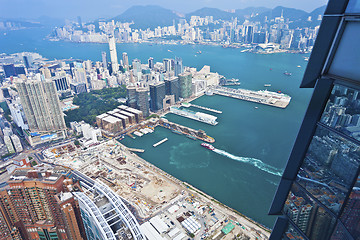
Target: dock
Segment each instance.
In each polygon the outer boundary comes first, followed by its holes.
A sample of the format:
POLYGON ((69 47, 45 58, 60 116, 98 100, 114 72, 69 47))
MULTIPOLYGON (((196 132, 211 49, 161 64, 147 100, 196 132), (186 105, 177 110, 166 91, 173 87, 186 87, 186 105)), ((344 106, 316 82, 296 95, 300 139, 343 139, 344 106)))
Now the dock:
POLYGON ((153 143, 153 147, 156 147, 161 144, 169 140, 167 139, 169 138, 164 138, 164 139, 154 144, 153 143))
POLYGON ((170 112, 177 115, 185 117, 191 119, 201 122, 209 124, 213 126, 218 124, 217 120, 216 122, 217 117, 213 116, 214 115, 207 114, 200 112, 195 112, 188 110, 183 110, 179 108, 175 107, 170 107, 170 112))
POLYGON ((215 109, 210 108, 197 105, 190 103, 182 103, 182 106, 186 107, 190 107, 190 106, 200 109, 210 111, 215 113, 220 114, 223 112, 215 109))
POLYGON ((273 92, 265 90, 255 91, 244 89, 235 89, 218 86, 211 89, 211 91, 215 94, 234 98, 247 101, 258 103, 271 106, 282 108, 286 108, 290 102, 291 98, 291 97, 285 94, 281 93, 273 92))
POLYGON ((142 149, 130 148, 127 148, 128 150, 132 152, 137 152, 142 153, 146 150, 142 149))

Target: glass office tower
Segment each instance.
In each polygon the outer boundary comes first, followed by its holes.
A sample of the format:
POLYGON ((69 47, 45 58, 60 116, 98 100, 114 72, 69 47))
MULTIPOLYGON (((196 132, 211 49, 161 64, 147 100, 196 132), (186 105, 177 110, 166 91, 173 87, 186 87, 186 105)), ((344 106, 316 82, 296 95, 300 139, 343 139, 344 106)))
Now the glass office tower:
POLYGON ((276 222, 270 239, 312 239, 316 240, 331 239, 337 240, 360 239, 360 93, 360 0, 330 0, 326 9, 315 45, 313 50, 302 82, 301 87, 315 88, 297 138, 272 204, 269 214, 274 215, 281 215, 276 222))

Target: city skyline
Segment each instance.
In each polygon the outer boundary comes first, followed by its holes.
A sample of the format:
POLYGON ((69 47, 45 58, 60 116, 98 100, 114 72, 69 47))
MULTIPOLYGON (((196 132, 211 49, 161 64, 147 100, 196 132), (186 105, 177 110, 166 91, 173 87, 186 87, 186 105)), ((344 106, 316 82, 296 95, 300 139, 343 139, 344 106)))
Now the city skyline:
POLYGON ((27 0, 0 0, 0 6, 1 4, 0 14, 3 19, 35 19, 46 16, 53 18, 64 19, 66 18, 74 20, 80 15, 84 21, 93 20, 99 18, 113 17, 121 14, 129 8, 133 6, 142 5, 157 5, 183 14, 191 12, 205 7, 216 8, 223 10, 237 9, 241 9, 249 7, 262 7, 273 8, 279 6, 300 9, 309 12, 317 8, 326 4, 326 0, 315 1, 306 0, 302 1, 288 0, 267 1, 263 0, 245 0, 237 1, 225 0, 220 2, 212 0, 190 1, 187 0, 175 3, 162 0, 158 0, 150 2, 142 0, 131 1, 127 0, 120 3, 115 0, 107 0, 104 4, 99 4, 94 1, 79 0, 75 2, 74 1, 64 0, 60 2, 54 2, 39 0, 25 1, 27 0), (56 12, 52 11, 56 8, 56 12))

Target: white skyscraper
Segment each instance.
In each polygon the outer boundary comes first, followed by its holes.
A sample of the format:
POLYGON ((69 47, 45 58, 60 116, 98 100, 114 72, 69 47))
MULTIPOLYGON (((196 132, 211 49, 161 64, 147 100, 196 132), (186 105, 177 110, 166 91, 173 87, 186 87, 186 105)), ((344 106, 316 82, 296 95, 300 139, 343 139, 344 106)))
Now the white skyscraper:
POLYGON ((117 55, 116 46, 115 38, 113 36, 109 36, 109 43, 110 55, 112 67, 113 74, 114 73, 118 72, 119 67, 117 55))

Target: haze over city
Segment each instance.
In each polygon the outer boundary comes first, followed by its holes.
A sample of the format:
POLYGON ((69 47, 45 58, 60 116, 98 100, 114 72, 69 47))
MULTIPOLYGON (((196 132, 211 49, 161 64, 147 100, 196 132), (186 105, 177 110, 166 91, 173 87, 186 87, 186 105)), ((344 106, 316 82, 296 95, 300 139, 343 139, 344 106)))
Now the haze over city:
POLYGON ((47 16, 55 18, 75 18, 80 15, 86 21, 102 17, 112 17, 120 14, 130 7, 137 5, 157 5, 182 13, 187 13, 205 7, 218 8, 223 10, 232 9, 240 9, 248 7, 262 7, 273 8, 277 6, 281 6, 300 9, 310 12, 316 8, 324 5, 328 2, 325 0, 311 1, 313 0, 304 0, 300 1, 294 0, 278 0, 274 1, 264 0, 225 0, 221 1, 213 0, 186 0, 178 1, 156 0, 149 1, 147 0, 106 0, 102 1, 88 0, 78 0, 74 1, 70 0, 57 1, 39 0, 0 0, 0 14, 1 18, 37 18, 41 16, 47 16))

